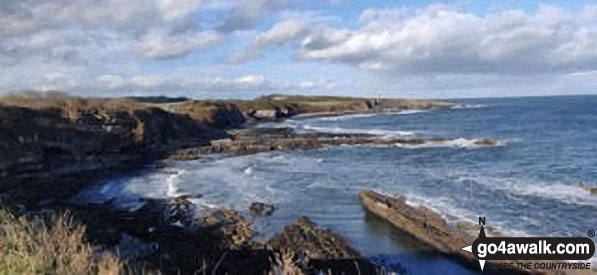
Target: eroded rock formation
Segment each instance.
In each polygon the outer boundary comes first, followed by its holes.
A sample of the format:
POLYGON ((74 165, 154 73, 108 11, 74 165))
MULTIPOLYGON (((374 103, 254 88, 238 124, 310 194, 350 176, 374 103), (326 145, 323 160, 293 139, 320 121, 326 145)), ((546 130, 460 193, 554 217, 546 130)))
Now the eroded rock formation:
MULTIPOLYGON (((462 250, 462 248, 471 245, 477 237, 480 227, 469 222, 462 221, 454 223, 449 223, 438 213, 426 207, 422 206, 415 207, 407 204, 405 196, 395 197, 381 194, 370 190, 364 190, 359 193, 359 199, 365 210, 386 221, 394 226, 399 230, 406 233, 442 253, 456 257, 468 263, 472 266, 478 267, 477 261, 473 254, 462 250)), ((487 261, 485 268, 486 271, 513 274, 591 274, 591 270, 555 270, 511 269, 505 270, 499 265, 507 262, 516 263, 516 261, 487 261)), ((496 236, 503 236, 498 232, 488 230, 489 234, 496 236)))

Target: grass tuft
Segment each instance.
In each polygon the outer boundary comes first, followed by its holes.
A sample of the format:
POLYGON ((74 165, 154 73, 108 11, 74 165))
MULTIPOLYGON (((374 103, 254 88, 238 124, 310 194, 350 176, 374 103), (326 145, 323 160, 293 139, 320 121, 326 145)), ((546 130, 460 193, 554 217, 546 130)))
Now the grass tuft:
POLYGON ((88 244, 84 240, 85 227, 81 225, 75 224, 70 213, 55 215, 28 217, 23 216, 19 217, 0 209, 0 260, 0 273, 5 274, 117 274, 122 273, 123 265, 115 256, 107 253, 98 253, 88 244))

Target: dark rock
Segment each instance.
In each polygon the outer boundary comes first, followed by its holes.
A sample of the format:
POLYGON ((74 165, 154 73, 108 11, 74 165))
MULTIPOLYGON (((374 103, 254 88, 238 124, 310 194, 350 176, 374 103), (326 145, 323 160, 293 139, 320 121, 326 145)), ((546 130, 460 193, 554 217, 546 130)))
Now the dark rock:
POLYGON ((253 217, 267 217, 271 216, 276 209, 275 205, 268 204, 259 202, 253 202, 249 207, 250 212, 253 217))
POLYGON ((305 251, 310 259, 330 260, 331 259, 354 259, 360 257, 359 253, 354 249, 350 247, 346 241, 339 236, 329 230, 319 228, 306 217, 301 217, 294 224, 286 226, 283 230, 272 237, 267 243, 276 249, 288 249, 296 251, 305 251))
MULTIPOLYGON (((321 272, 328 273, 331 269, 334 273, 341 274, 377 274, 374 266, 368 261, 362 258, 358 252, 354 249, 340 236, 327 229, 323 229, 318 227, 306 217, 301 217, 293 224, 284 227, 282 231, 276 234, 266 242, 276 251, 279 251, 288 258, 293 259, 279 259, 275 262, 287 262, 293 263, 304 272, 308 270, 315 274, 321 272)), ((292 270, 292 265, 286 269, 292 270)))
MULTIPOLYGON (((449 142, 456 139, 438 138, 390 138, 364 134, 346 134, 314 133, 296 134, 290 129, 285 128, 279 129, 255 128, 257 129, 246 129, 229 131, 229 138, 216 140, 213 140, 209 146, 196 147, 183 149, 176 151, 168 157, 172 159, 196 159, 203 155, 217 152, 220 153, 229 153, 235 155, 243 155, 266 151, 277 150, 304 149, 315 149, 329 146, 348 145, 370 145, 393 146, 400 144, 406 145, 437 144, 449 142)), ((500 141, 486 138, 477 140, 476 145, 486 147, 497 146, 500 141)))
POLYGON ((477 145, 486 146, 494 146, 498 145, 498 140, 494 139, 486 138, 480 138, 482 139, 478 139, 473 142, 477 145))

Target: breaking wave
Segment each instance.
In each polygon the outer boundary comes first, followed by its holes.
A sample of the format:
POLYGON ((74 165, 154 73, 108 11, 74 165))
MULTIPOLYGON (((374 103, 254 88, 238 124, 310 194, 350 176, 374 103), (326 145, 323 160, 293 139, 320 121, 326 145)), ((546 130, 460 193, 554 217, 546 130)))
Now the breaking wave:
POLYGON ((350 129, 338 127, 323 127, 313 126, 306 124, 296 129, 298 130, 319 132, 322 133, 345 134, 365 134, 372 135, 393 137, 398 136, 409 136, 416 135, 414 131, 387 130, 375 129, 350 129))
POLYGON ((474 149, 488 147, 502 146, 506 144, 501 141, 496 141, 496 144, 490 145, 486 145, 478 143, 483 139, 475 139, 458 138, 454 139, 438 141, 430 140, 425 142, 421 144, 412 144, 398 143, 394 145, 397 147, 409 149, 432 148, 442 147, 453 148, 463 148, 474 149))

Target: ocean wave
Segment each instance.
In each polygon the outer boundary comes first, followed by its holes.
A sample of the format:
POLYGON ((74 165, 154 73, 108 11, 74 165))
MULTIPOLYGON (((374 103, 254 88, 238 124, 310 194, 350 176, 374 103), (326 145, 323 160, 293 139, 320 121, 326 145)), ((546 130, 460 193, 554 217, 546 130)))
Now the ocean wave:
POLYGON ((426 141, 421 144, 412 144, 398 143, 394 145, 397 147, 410 149, 431 148, 441 147, 454 148, 461 148, 474 149, 488 147, 502 146, 506 143, 502 141, 496 141, 496 143, 491 145, 486 145, 481 143, 482 139, 475 139, 458 138, 454 139, 437 141, 433 140, 426 141))
POLYGON ((364 114, 353 114, 334 116, 318 117, 310 119, 310 120, 321 121, 339 121, 352 119, 359 118, 372 117, 378 115, 378 113, 366 113, 364 114))
POLYGON ((474 109, 483 108, 487 107, 487 105, 479 104, 458 104, 453 106, 449 109, 474 109))
POLYGON ((429 109, 406 109, 408 110, 392 111, 381 112, 373 113, 350 114, 334 116, 318 117, 312 118, 309 120, 322 121, 340 121, 353 119, 358 118, 364 118, 377 116, 382 115, 406 115, 420 113, 429 112, 433 110, 429 109))
POLYGON ((391 130, 373 129, 356 129, 336 127, 324 127, 312 126, 307 124, 297 129, 301 130, 305 130, 323 133, 344 134, 367 134, 372 135, 393 137, 400 136, 410 136, 415 135, 416 132, 412 131, 391 130))
POLYGON ((553 184, 522 184, 514 185, 511 192, 526 196, 535 196, 550 199, 555 199, 570 204, 586 205, 593 206, 597 204, 597 196, 591 195, 590 193, 580 189, 580 187, 573 185, 557 183, 553 184))
POLYGON ((392 112, 382 113, 383 114, 393 114, 404 115, 420 113, 429 112, 432 110, 430 109, 411 109, 407 110, 404 110, 396 112, 392 112))
POLYGON ((541 198, 557 200, 569 204, 586 205, 593 206, 597 204, 597 196, 592 195, 576 185, 554 182, 556 183, 540 182, 530 179, 498 178, 478 175, 473 177, 469 175, 460 177, 456 180, 459 182, 472 181, 487 187, 493 190, 505 192, 513 195, 526 196, 532 196, 541 198))
POLYGON ((166 183, 167 187, 166 196, 172 198, 172 197, 176 197, 182 195, 180 189, 180 177, 185 174, 185 171, 180 169, 176 169, 177 173, 176 174, 172 174, 166 179, 166 183))

